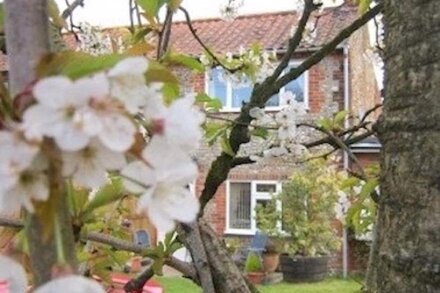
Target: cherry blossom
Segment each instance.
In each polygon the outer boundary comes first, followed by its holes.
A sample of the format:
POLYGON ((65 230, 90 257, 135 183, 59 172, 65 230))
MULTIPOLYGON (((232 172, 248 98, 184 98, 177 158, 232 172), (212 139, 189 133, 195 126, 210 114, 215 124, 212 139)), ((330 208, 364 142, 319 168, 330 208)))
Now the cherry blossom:
POLYGON ((148 68, 148 62, 146 58, 140 57, 131 57, 123 60, 114 66, 107 74, 109 78, 111 95, 123 102, 126 108, 130 113, 134 114, 139 112, 141 108, 145 106, 148 98, 151 94, 157 94, 157 86, 148 87, 146 86, 145 77, 144 75, 148 68))
POLYGON ((199 207, 199 203, 196 197, 192 195, 187 186, 194 181, 197 175, 197 167, 190 157, 178 147, 169 143, 164 137, 158 136, 154 136, 149 144, 143 152, 142 156, 147 163, 140 161, 134 161, 124 168, 121 173, 124 179, 124 183, 127 189, 132 192, 141 194, 138 204, 140 210, 146 210, 150 218, 157 228, 163 231, 170 231, 174 226, 174 220, 185 222, 190 222, 194 220, 197 214, 199 207))
POLYGON ((134 142, 134 136, 136 132, 136 128, 133 122, 124 112, 115 101, 109 97, 109 84, 108 80, 104 74, 99 74, 89 78, 85 78, 76 82, 85 89, 90 89, 90 98, 87 105, 82 112, 86 133, 90 136, 97 136, 104 145, 111 150, 119 152, 128 150, 134 142), (94 94, 92 89, 94 86, 96 90, 94 94))
POLYGON ((48 180, 47 176, 42 172, 45 165, 36 162, 27 169, 21 171, 8 174, 0 174, 0 212, 6 214, 12 214, 18 212, 22 206, 30 212, 34 211, 32 200, 44 201, 48 199, 49 195, 48 180))
POLYGON ((14 260, 6 256, 0 255, 0 279, 6 287, 6 292, 21 293, 25 293, 27 288, 27 284, 26 273, 22 266, 14 260))
POLYGON ((170 107, 167 108, 163 118, 164 122, 164 135, 170 144, 173 144, 188 152, 192 152, 196 151, 202 138, 202 133, 200 125, 204 122, 204 116, 194 105, 194 96, 188 95, 179 99, 172 103, 170 107))
POLYGON ((94 140, 83 149, 75 152, 65 152, 62 154, 63 158, 63 176, 72 176, 75 183, 88 188, 98 188, 104 185, 107 181, 107 171, 114 170, 119 170, 127 164, 123 153, 115 152, 108 149, 97 140, 94 140))
POLYGON ((23 116, 23 127, 26 137, 30 139, 41 139, 43 135, 54 137, 59 147, 64 150, 77 150, 86 146, 89 141, 89 137, 85 130, 86 125, 79 110, 86 105, 90 96, 96 94, 96 87, 82 88, 82 82, 73 82, 68 78, 60 76, 44 78, 36 84, 33 91, 35 97, 38 103, 32 106, 26 110, 23 116))

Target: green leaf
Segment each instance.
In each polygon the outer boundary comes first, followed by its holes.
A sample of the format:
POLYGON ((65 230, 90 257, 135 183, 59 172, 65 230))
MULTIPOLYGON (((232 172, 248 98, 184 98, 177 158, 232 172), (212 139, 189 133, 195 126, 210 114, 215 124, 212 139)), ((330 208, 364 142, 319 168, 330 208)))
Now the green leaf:
POLYGON ((359 13, 362 14, 366 12, 369 8, 372 1, 373 0, 356 0, 358 4, 359 13))
POLYGON ((206 109, 210 110, 219 111, 223 106, 222 102, 218 99, 217 98, 213 98, 205 105, 206 109))
POLYGON ((362 198, 366 198, 370 196, 375 189, 379 184, 379 183, 378 179, 369 179, 363 186, 359 195, 362 198))
POLYGON ((167 249, 167 255, 171 256, 172 255, 179 249, 185 246, 182 243, 178 242, 173 242, 167 249))
POLYGON ((174 231, 166 233, 164 240, 164 244, 166 248, 167 247, 171 244, 173 240, 175 235, 174 231))
POLYGON ((67 52, 53 53, 44 56, 37 66, 36 70, 38 77, 43 77, 57 75, 65 75, 73 79, 77 79, 103 70, 109 69, 126 57, 125 55, 113 54, 97 56, 93 56, 82 52, 65 51, 67 52))
POLYGON ((177 64, 182 65, 194 71, 199 73, 203 73, 205 69, 203 65, 196 59, 188 55, 175 53, 168 53, 165 57, 164 59, 172 65, 173 64, 177 64))
POLYGON ((340 186, 340 189, 350 189, 354 187, 355 186, 359 185, 360 180, 358 178, 354 177, 349 177, 343 181, 340 186))
POLYGON ((207 110, 213 111, 217 111, 221 109, 223 107, 222 103, 219 99, 210 97, 205 93, 198 93, 196 97, 196 102, 200 104, 207 110))
POLYGON ((260 137, 264 139, 266 139, 267 138, 269 133, 267 129, 259 127, 250 131, 250 134, 253 136, 260 137))
POLYGON ((349 111, 345 110, 338 112, 334 117, 334 124, 339 126, 343 126, 343 123, 345 119, 349 113, 349 111))
POLYGON ((142 8, 149 17, 156 17, 160 9, 166 2, 166 0, 136 0, 137 4, 142 8))
POLYGON ((119 178, 112 178, 111 182, 99 189, 93 198, 84 209, 82 214, 85 216, 91 213, 96 209, 104 206, 114 202, 120 199, 124 196, 122 180, 119 178))
POLYGON ((332 130, 333 128, 333 121, 325 116, 317 121, 317 125, 322 128, 328 130, 332 130))
POLYGON ((132 37, 132 43, 136 44, 137 43, 141 41, 144 41, 145 36, 153 30, 149 27, 144 27, 146 28, 142 28, 142 29, 135 32, 132 37))
POLYGON ((164 95, 164 100, 165 104, 169 105, 170 104, 180 96, 180 88, 178 84, 174 83, 165 83, 163 86, 162 91, 164 95))
POLYGON ((155 260, 152 266, 152 268, 155 274, 159 276, 162 276, 163 274, 163 270, 164 260, 162 259, 158 259, 156 260, 155 260))
POLYGON ((211 146, 215 143, 217 139, 221 136, 227 131, 228 127, 223 124, 219 123, 211 122, 206 122, 203 126, 203 127, 205 131, 205 136, 207 143, 211 146))
POLYGON ((67 24, 63 17, 62 17, 58 6, 55 0, 49 0, 48 3, 48 12, 49 16, 52 20, 53 24, 57 27, 61 29, 62 28, 67 28, 67 24))
POLYGON ((178 80, 175 76, 169 69, 157 62, 151 61, 150 60, 148 69, 145 75, 146 77, 147 82, 155 82, 172 83, 179 84, 178 80))
POLYGON ((224 132, 222 137, 221 144, 222 151, 227 154, 234 158, 235 154, 235 153, 232 148, 229 142, 229 138, 228 137, 227 132, 224 132))
POLYGON ((183 0, 168 0, 168 5, 170 9, 174 12, 176 12, 181 4, 183 0))
POLYGON ((204 103, 209 102, 213 99, 205 93, 198 93, 195 98, 196 102, 199 103, 204 103))

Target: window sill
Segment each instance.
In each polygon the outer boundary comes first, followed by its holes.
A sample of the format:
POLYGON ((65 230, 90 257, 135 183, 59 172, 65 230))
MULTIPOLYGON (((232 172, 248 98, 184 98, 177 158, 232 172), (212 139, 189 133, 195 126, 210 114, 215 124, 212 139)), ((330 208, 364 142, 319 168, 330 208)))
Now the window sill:
POLYGON ((224 234, 231 235, 236 235, 251 236, 255 235, 256 232, 251 230, 237 229, 226 229, 224 232, 224 234))

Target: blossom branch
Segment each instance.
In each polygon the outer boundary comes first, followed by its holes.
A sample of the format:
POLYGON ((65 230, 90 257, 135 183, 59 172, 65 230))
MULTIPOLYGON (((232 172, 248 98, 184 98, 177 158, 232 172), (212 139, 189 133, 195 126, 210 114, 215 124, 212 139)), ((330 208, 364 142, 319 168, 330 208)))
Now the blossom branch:
POLYGON ((234 68, 230 68, 221 62, 217 57, 204 43, 198 35, 196 29, 193 27, 192 22, 190 16, 188 12, 185 8, 181 7, 179 7, 179 11, 180 9, 184 14, 186 21, 188 27, 191 33, 198 43, 200 44, 207 54, 211 56, 215 63, 214 65, 218 65, 220 66, 232 74, 233 73, 243 68, 243 65, 240 65, 234 68))
POLYGON ((379 4, 372 8, 360 17, 347 27, 341 31, 329 42, 320 49, 313 54, 297 67, 292 69, 286 74, 278 79, 273 86, 272 90, 269 94, 268 98, 277 92, 291 81, 295 79, 308 69, 319 62, 329 53, 336 49, 339 44, 346 39, 359 28, 375 17, 378 14, 382 11, 383 7, 383 3, 379 3, 379 4))

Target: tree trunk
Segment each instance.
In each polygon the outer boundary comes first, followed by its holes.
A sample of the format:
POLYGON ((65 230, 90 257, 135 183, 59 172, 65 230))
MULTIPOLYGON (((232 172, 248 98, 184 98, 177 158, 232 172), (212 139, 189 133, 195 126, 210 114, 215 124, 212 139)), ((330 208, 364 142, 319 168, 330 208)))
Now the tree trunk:
MULTIPOLYGON (((9 70, 9 86, 12 97, 22 91, 35 80, 35 67, 43 55, 49 52, 49 25, 47 9, 47 0, 5 0, 5 23, 9 70)), ((38 212, 30 216, 26 226, 26 233, 29 246, 31 264, 35 285, 41 285, 51 279, 51 270, 58 262, 56 246, 53 235, 46 237, 47 223, 43 223, 38 212)), ((63 181, 60 168, 60 162, 51 158, 50 163, 51 182, 50 200, 53 200, 54 193, 57 193, 57 217, 62 229, 61 236, 63 243, 63 256, 68 264, 74 266, 75 260, 75 254, 73 238, 70 221, 66 195, 62 191, 63 181)))
POLYGON ((191 253, 200 282, 204 292, 229 293, 242 293, 259 292, 252 285, 247 283, 244 277, 230 257, 225 247, 216 234, 211 228, 202 218, 197 221, 188 225, 181 225, 178 229, 179 237, 184 241, 185 245, 191 253), (197 237, 195 234, 200 236, 200 241, 194 242, 197 237), (205 279, 207 278, 212 279, 211 283, 205 279), (214 288, 210 287, 212 283, 214 288))
POLYGON ((381 196, 379 206, 377 257, 372 264, 377 274, 375 288, 377 292, 440 292, 440 0, 413 0, 409 1, 391 0, 384 0, 384 18, 386 30, 385 40, 386 44, 385 63, 387 76, 386 81, 386 96, 383 114, 379 121, 378 129, 383 148, 381 163, 381 196))

